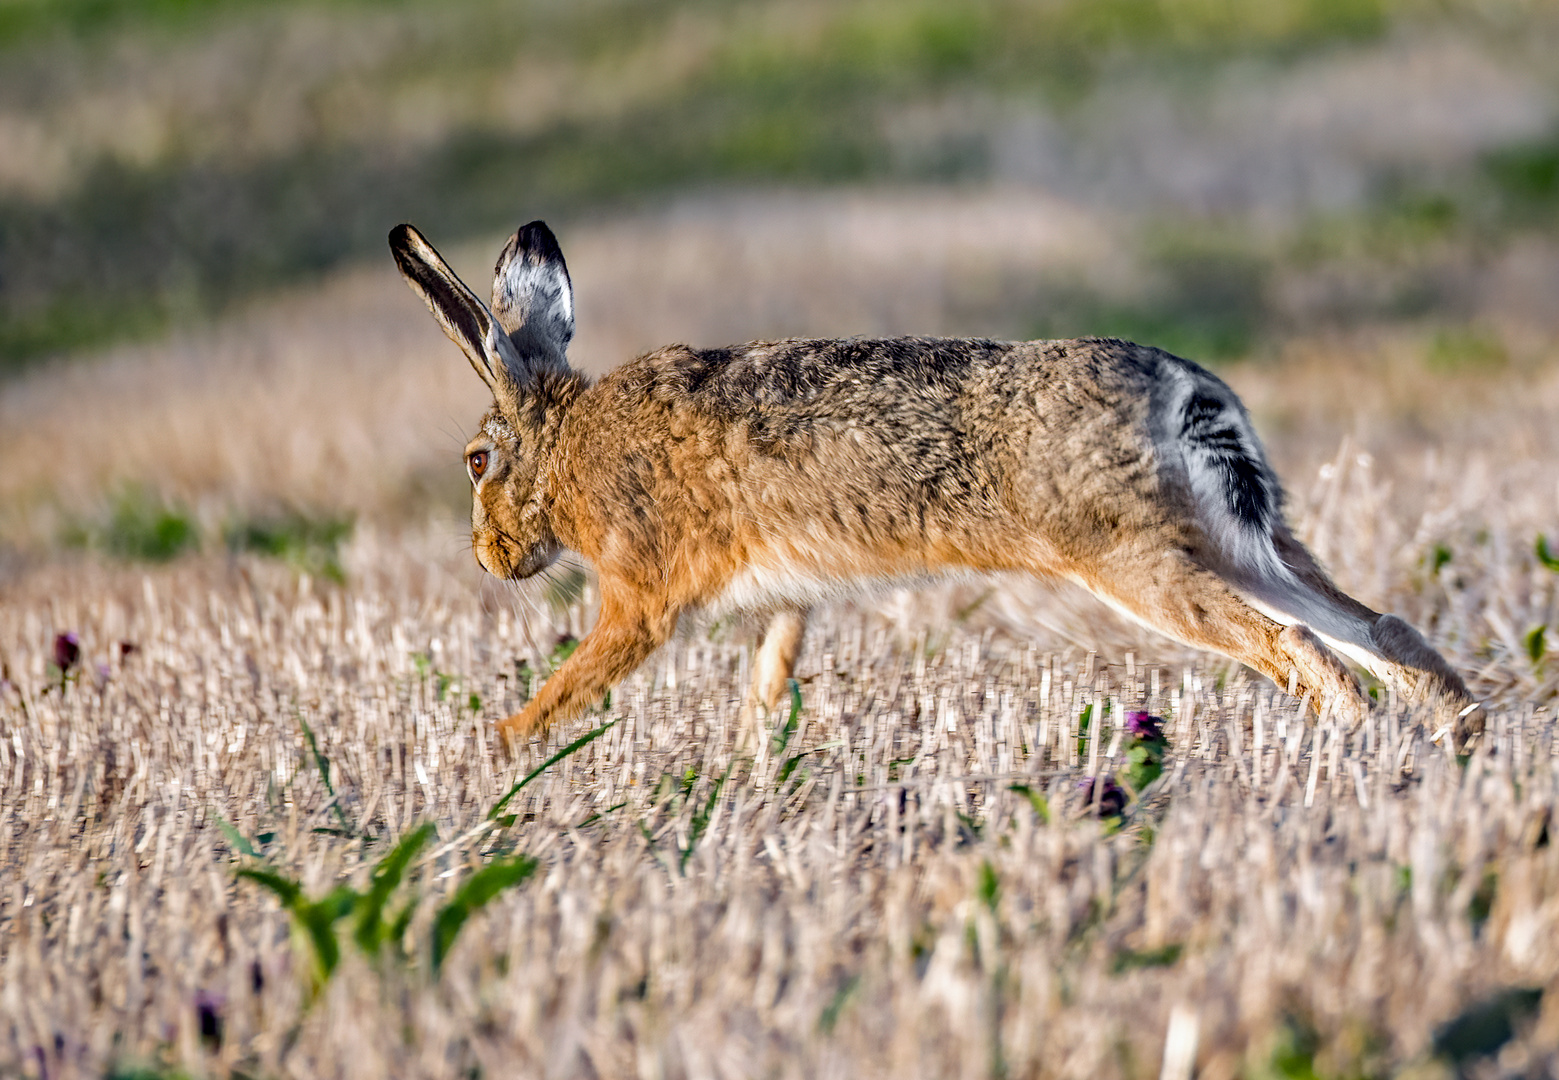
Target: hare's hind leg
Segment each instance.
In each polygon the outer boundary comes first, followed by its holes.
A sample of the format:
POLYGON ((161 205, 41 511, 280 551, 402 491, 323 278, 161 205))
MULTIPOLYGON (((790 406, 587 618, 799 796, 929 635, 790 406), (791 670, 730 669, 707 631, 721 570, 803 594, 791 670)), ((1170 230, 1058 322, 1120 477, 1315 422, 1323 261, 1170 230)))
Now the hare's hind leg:
POLYGON ((1339 714, 1350 725, 1363 718, 1369 702, 1348 667, 1305 625, 1285 626, 1250 605, 1228 580, 1176 549, 1132 565, 1115 564, 1084 576, 1085 585, 1114 607, 1166 635, 1196 647, 1223 653, 1261 672, 1283 688, 1307 692, 1318 709, 1330 698, 1339 714))
POLYGON ((499 722, 500 732, 523 735, 544 733, 556 722, 572 718, 599 700, 610 688, 633 671, 670 637, 676 626, 678 612, 659 610, 633 589, 620 584, 614 585, 601 579, 602 607, 595 625, 564 664, 544 682, 538 692, 522 711, 499 722))
POLYGON ((777 613, 771 618, 753 662, 751 695, 755 702, 771 714, 779 703, 793 674, 802 643, 808 613, 804 610, 786 610, 777 613))
POLYGON ((1465 682, 1413 627, 1395 615, 1378 613, 1339 590, 1308 550, 1284 526, 1273 530, 1274 545, 1283 562, 1301 584, 1308 587, 1317 598, 1346 615, 1356 629, 1337 645, 1385 683, 1412 701, 1443 699, 1460 710, 1473 701, 1465 682))
POLYGON ((1285 605, 1280 597, 1271 604, 1281 614, 1296 607, 1322 605, 1342 616, 1333 628, 1317 626, 1326 635, 1329 643, 1365 668, 1407 701, 1431 704, 1439 722, 1452 725, 1453 740, 1459 748, 1482 729, 1483 717, 1463 679, 1413 627, 1395 615, 1378 613, 1339 590, 1309 552, 1284 526, 1273 530, 1274 548, 1306 594, 1295 598, 1302 603, 1285 605))

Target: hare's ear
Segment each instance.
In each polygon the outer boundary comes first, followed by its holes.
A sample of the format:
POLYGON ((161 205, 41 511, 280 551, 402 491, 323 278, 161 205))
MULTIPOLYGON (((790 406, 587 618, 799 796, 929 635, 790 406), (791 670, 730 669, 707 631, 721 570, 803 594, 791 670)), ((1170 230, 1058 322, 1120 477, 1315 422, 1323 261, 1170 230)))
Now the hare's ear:
POLYGON ((509 240, 495 264, 492 304, 494 313, 523 358, 530 363, 553 363, 566 365, 566 350, 575 328, 572 286, 565 262, 554 234, 539 219, 522 226, 509 240))
POLYGON ((522 366, 512 342, 495 317, 480 300, 459 278, 427 240, 412 226, 403 223, 390 232, 389 243, 397 265, 410 286, 424 301, 446 334, 464 351, 477 373, 497 396, 512 389, 522 366))

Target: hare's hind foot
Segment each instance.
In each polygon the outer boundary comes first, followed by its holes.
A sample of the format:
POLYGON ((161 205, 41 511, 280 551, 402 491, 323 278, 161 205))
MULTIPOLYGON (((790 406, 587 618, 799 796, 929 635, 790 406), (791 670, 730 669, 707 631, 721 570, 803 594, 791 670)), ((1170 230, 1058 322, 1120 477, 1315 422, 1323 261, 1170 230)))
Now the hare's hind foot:
POLYGON ((1383 614, 1376 620, 1370 631, 1371 641, 1380 660, 1376 674, 1390 687, 1412 700, 1443 698, 1456 703, 1458 708, 1467 706, 1473 699, 1463 680, 1413 627, 1395 615, 1383 614))
POLYGON ((752 699, 767 712, 772 713, 784 697, 788 682, 793 676, 803 639, 807 615, 804 611, 789 610, 775 614, 769 624, 754 659, 751 692, 752 699))
POLYGON ((773 717, 779 709, 795 667, 803 639, 808 612, 804 610, 787 610, 775 614, 771 619, 753 659, 751 680, 738 713, 738 751, 751 750, 760 745, 765 737, 763 721, 773 717))

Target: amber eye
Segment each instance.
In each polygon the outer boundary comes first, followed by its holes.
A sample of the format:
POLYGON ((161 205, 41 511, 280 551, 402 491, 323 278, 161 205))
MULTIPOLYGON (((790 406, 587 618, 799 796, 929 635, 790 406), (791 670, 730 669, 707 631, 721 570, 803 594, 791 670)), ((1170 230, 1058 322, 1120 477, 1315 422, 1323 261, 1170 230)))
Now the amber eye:
POLYGON ((484 451, 478 451, 468 455, 468 464, 473 480, 479 479, 484 473, 488 463, 488 453, 484 451))

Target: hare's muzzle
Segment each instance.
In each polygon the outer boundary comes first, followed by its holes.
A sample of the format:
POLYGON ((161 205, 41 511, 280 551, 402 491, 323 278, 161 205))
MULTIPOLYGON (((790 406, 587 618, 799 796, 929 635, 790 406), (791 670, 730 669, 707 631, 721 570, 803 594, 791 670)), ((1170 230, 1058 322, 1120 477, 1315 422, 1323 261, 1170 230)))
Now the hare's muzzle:
POLYGON ((475 557, 484 570, 500 579, 515 580, 528 578, 543 571, 556 560, 560 550, 554 545, 540 542, 521 547, 494 530, 479 528, 473 530, 472 544, 475 557))

